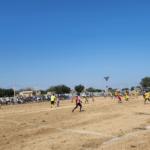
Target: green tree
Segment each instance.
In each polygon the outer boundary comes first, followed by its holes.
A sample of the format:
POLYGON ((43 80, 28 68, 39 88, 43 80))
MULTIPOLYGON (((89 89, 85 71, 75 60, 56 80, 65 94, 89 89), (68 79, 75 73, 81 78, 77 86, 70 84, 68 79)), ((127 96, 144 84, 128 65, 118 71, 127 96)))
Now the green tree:
POLYGON ((75 90, 79 93, 80 93, 84 90, 84 86, 80 84, 81 85, 75 86, 75 90))
POLYGON ((98 92, 102 92, 102 90, 100 89, 95 89, 97 93, 98 92))
POLYGON ((136 86, 136 88, 142 88, 140 86, 136 86))
POLYGON ((33 91, 35 90, 31 87, 26 87, 28 88, 20 89, 19 92, 26 91, 33 91))
POLYGON ((22 90, 26 91, 33 91, 35 90, 31 87, 28 87, 22 90))
POLYGON ((128 88, 124 88, 121 90, 130 90, 128 88))
POLYGON ((56 91, 55 90, 55 86, 52 86, 47 89, 45 90, 48 92, 56 91))
POLYGON ((95 92, 95 89, 92 87, 88 87, 90 88, 86 89, 88 92, 95 92))
POLYGON ((21 89, 17 92, 21 92, 25 90, 24 89, 21 89))
POLYGON ((96 89, 92 87, 87 88, 89 89, 85 89, 89 92, 101 92, 103 90, 99 89, 96 89))
POLYGON ((6 96, 7 97, 12 97, 14 94, 14 90, 12 89, 4 89, 0 88, 0 97, 6 96))
POLYGON ((41 92, 41 95, 46 94, 47 94, 47 91, 42 90, 38 90, 41 92))
POLYGON ((150 87, 150 77, 147 76, 147 77, 142 78, 140 84, 143 88, 145 88, 150 87))
POLYGON ((36 93, 37 92, 33 91, 33 95, 36 95, 36 93))
POLYGON ((68 87, 64 85, 57 85, 59 86, 55 86, 55 90, 56 94, 66 93, 70 93, 70 90, 72 90, 68 87))
POLYGON ((134 90, 134 87, 131 87, 131 90, 134 90))

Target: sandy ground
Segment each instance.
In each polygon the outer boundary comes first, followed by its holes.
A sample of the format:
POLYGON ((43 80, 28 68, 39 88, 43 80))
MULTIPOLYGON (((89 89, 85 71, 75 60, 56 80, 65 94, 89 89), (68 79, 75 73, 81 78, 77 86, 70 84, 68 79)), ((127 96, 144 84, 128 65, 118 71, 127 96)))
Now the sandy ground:
POLYGON ((36 103, 30 104, 3 106, 0 112, 0 150, 67 150, 128 150, 132 149, 137 150, 146 150, 150 149, 150 129, 146 128, 146 127, 150 126, 150 105, 148 101, 146 105, 144 105, 142 95, 136 99, 131 99, 127 102, 123 96, 123 103, 118 103, 117 99, 106 98, 100 97, 95 98, 95 102, 92 102, 92 99, 89 99, 89 104, 85 104, 82 98, 83 111, 79 113, 79 108, 76 109, 74 113, 72 113, 72 109, 75 107, 75 103, 71 103, 71 100, 65 101, 60 101, 60 107, 50 108, 50 102, 36 103))

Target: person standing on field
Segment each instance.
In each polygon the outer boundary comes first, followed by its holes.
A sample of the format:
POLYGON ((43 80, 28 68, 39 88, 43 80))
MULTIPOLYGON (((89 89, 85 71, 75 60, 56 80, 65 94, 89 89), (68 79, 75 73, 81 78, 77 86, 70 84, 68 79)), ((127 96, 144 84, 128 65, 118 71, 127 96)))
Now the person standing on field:
POLYGON ((149 92, 147 90, 145 93, 145 98, 144 105, 146 102, 146 100, 149 100, 150 102, 149 97, 149 92))
POLYGON ((118 99, 119 99, 118 103, 121 102, 122 103, 120 96, 120 92, 118 92, 118 99))
POLYGON ((74 110, 77 108, 78 108, 79 105, 80 107, 80 111, 81 113, 82 104, 81 106, 82 101, 81 103, 80 98, 79 94, 80 96, 79 92, 78 95, 76 97, 76 106, 72 111, 74 114, 74 110))
POLYGON ((71 98, 72 102, 71 100, 72 103, 74 98, 73 95, 73 93, 71 98))
POLYGON ((55 98, 54 93, 51 97, 51 108, 54 107, 54 103, 56 96, 55 98))
POLYGON ((133 98, 133 92, 131 90, 130 98, 134 99, 133 98))
POLYGON ((126 90, 125 96, 125 100, 128 101, 128 94, 126 90))
POLYGON ((113 100, 113 93, 111 91, 110 95, 113 100))
POLYGON ((117 97, 117 91, 115 91, 115 97, 117 97))
POLYGON ((143 89, 142 95, 143 93, 143 97, 145 100, 145 91, 143 89))
POLYGON ((57 107, 61 107, 59 105, 59 94, 57 97, 57 107))
POLYGON ((107 95, 105 91, 104 93, 104 97, 105 99, 107 95))
POLYGON ((94 94, 92 92, 92 100, 94 103, 94 94))
POLYGON ((139 98, 138 97, 137 93, 138 95, 137 89, 134 94, 135 94, 135 98, 139 98))
POLYGON ((86 93, 85 98, 85 105, 87 101, 88 104, 88 95, 86 93))

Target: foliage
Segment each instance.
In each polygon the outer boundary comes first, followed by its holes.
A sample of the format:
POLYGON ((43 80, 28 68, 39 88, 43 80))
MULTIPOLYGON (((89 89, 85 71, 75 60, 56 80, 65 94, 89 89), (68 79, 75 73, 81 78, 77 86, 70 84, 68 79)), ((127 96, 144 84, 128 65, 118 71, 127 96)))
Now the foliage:
POLYGON ((144 88, 150 87, 150 77, 145 77, 141 79, 140 85, 144 88))
POLYGON ((80 84, 80 85, 75 86, 75 90, 79 93, 80 93, 84 90, 84 86, 80 84))
POLYGON ((47 94, 47 91, 42 90, 38 90, 41 92, 41 95, 46 94, 47 94))
POLYGON ((17 92, 21 92, 25 90, 24 89, 21 89, 17 92))
POLYGON ((36 93, 37 92, 33 91, 33 95, 36 95, 36 93))
POLYGON ((47 89, 45 90, 48 92, 56 91, 55 90, 55 86, 52 86, 47 89))
POLYGON ((85 89, 89 92, 102 92, 102 90, 100 89, 96 89, 92 87, 87 88, 89 89, 85 89))
POLYGON ((1 89, 0 87, 0 97, 6 96, 4 97, 10 97, 14 95, 14 90, 12 89, 1 89))
POLYGON ((140 86, 136 86, 136 88, 142 88, 140 86))
POLYGON ((121 90, 130 90, 128 88, 124 88, 121 90))
POLYGON ((100 89, 96 89, 96 92, 102 92, 102 90, 100 89))
POLYGON ((25 91, 33 91, 35 90, 31 87, 28 87, 23 90, 25 91))
POLYGON ((57 85, 59 86, 55 86, 55 90, 56 94, 66 93, 70 93, 70 88, 64 85, 57 85))
POLYGON ((28 88, 20 89, 19 92, 26 91, 33 91, 35 90, 31 87, 26 87, 28 88))
POLYGON ((131 87, 131 90, 134 90, 134 87, 131 87))

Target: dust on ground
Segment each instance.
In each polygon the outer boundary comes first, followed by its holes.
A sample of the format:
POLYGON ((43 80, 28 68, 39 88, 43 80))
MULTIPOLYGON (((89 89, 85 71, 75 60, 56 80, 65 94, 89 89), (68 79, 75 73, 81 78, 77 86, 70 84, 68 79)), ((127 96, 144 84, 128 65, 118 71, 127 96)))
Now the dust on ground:
POLYGON ((102 97, 96 97, 94 102, 92 102, 92 99, 89 99, 89 104, 85 104, 83 98, 82 101, 83 111, 79 113, 79 107, 72 114, 72 110, 75 106, 75 102, 73 103, 69 100, 64 101, 60 101, 60 107, 50 108, 50 102, 34 103, 19 105, 2 106, 2 108, 0 111, 0 150, 126 150, 145 150, 150 149, 150 129, 144 127, 150 126, 150 105, 149 101, 145 106, 143 96, 139 96, 138 99, 130 99, 126 102, 124 96, 122 99, 124 103, 118 103, 118 99, 112 99, 109 97, 106 98, 102 97))

